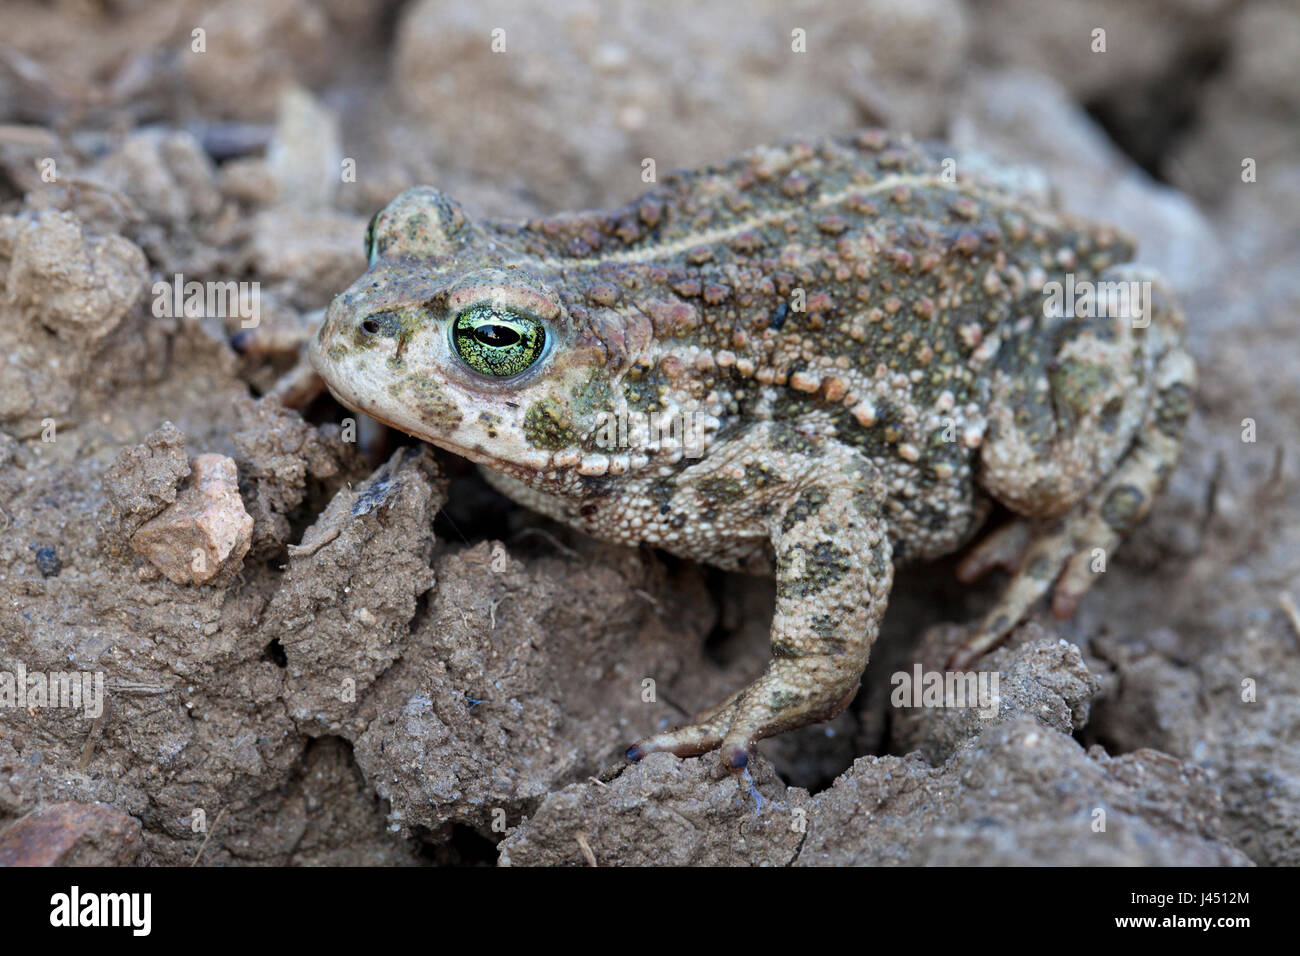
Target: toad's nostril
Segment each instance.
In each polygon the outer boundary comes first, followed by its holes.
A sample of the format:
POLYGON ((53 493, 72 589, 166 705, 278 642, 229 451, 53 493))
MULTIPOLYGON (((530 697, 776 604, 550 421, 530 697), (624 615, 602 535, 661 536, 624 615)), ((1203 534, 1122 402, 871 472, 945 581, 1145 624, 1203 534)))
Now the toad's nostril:
POLYGON ((396 337, 402 330, 402 318, 393 311, 380 311, 369 314, 358 324, 357 328, 361 334, 368 336, 381 336, 396 337))

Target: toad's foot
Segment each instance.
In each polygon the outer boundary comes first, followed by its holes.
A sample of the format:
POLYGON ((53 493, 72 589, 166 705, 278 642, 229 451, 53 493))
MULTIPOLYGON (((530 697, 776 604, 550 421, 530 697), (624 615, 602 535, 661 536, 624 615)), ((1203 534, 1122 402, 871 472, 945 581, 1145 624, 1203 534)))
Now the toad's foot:
POLYGON ((881 511, 885 486, 869 462, 847 447, 830 443, 795 454, 781 448, 763 459, 796 476, 785 485, 784 496, 767 520, 776 558, 777 600, 771 635, 772 659, 761 678, 684 727, 643 740, 628 751, 628 759, 637 760, 651 752, 667 751, 685 757, 721 749, 725 766, 738 771, 747 765, 749 748, 760 739, 835 716, 851 703, 875 639, 892 580, 891 548, 881 511))
POLYGON ((772 667, 762 678, 731 697, 726 704, 700 715, 694 723, 645 739, 627 750, 626 756, 629 761, 638 761, 651 752, 669 752, 681 757, 698 756, 721 748, 724 763, 730 770, 739 771, 748 765, 748 749, 755 741, 792 729, 836 717, 847 708, 856 695, 859 685, 855 676, 851 687, 840 698, 820 707, 788 707, 781 711, 779 704, 755 707, 759 714, 747 723, 740 723, 746 716, 738 705, 746 696, 761 701, 765 693, 770 700, 785 687, 793 686, 792 677, 808 680, 803 674, 774 674, 772 667))
POLYGON ((1022 565, 1024 557, 1033 540, 1032 530, 1028 521, 1022 518, 1017 518, 989 533, 983 538, 961 559, 956 568, 956 576, 964 584, 974 583, 995 567, 1014 574, 1022 565))
POLYGON ((996 565, 1008 564, 1026 536, 1029 540, 1013 578, 995 607, 984 617, 971 637, 951 656, 948 667, 961 670, 1004 641, 1037 600, 1052 591, 1052 611, 1058 618, 1069 618, 1105 567, 1119 541, 1146 516, 1153 500, 1176 461, 1190 407, 1195 370, 1191 359, 1179 343, 1182 321, 1164 290, 1157 289, 1147 347, 1153 352, 1150 406, 1130 445, 1116 465, 1086 497, 1035 535, 1027 533, 1033 524, 1023 520, 997 531, 973 550, 957 571, 967 581, 996 565))

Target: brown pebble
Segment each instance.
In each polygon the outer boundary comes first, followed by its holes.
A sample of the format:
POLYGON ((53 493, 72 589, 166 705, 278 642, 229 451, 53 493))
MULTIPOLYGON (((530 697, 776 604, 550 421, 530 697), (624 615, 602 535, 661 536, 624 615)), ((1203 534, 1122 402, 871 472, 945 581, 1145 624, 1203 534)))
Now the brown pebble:
POLYGON ((253 520, 244 507, 238 488, 236 465, 231 458, 215 454, 202 454, 193 459, 191 476, 174 503, 142 526, 131 539, 131 547, 147 559, 175 584, 201 584, 213 578, 226 564, 239 562, 247 552, 251 542, 253 520))

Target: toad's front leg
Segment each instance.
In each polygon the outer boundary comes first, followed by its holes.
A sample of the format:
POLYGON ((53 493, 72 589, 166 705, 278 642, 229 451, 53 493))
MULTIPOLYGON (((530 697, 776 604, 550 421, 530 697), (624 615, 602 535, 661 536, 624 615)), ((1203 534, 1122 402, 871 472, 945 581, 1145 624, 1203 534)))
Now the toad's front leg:
POLYGON ((771 632, 772 660, 761 678, 684 727, 643 740, 627 752, 631 761, 661 750, 689 757, 720 748, 725 765, 736 771, 747 766, 749 749, 757 740, 835 716, 852 701, 879 629, 892 579, 891 548, 882 511, 885 486, 874 468, 853 450, 833 443, 806 448, 793 455, 786 449, 778 452, 784 473, 793 477, 781 486, 781 496, 764 521, 773 545, 776 563, 777 601, 771 632))

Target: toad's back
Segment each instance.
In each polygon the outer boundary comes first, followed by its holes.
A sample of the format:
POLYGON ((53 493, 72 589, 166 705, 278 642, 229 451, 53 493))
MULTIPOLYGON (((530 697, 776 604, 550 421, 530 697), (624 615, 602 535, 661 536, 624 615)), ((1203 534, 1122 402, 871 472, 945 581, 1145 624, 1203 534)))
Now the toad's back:
POLYGON ((670 174, 663 184, 621 209, 491 226, 531 267, 555 279, 577 321, 625 329, 642 317, 652 326, 648 342, 622 382, 629 409, 644 414, 694 403, 720 416, 722 435, 758 419, 799 420, 801 429, 846 440, 878 465, 898 493, 890 503, 897 556, 943 554, 965 538, 977 515, 971 499, 972 461, 987 425, 992 368, 999 362, 1023 365, 1026 353, 1050 355, 1053 319, 1044 309, 1043 286, 1068 272, 1085 281, 1132 255, 1132 246, 1117 230, 1061 215, 1014 189, 967 173, 939 147, 926 147, 870 130, 857 136, 759 149, 721 166, 670 174))

